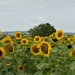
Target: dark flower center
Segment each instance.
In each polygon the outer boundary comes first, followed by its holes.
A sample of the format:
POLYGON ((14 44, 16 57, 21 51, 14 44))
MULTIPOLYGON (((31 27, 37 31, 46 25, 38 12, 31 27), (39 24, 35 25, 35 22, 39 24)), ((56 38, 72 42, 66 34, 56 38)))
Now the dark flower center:
POLYGON ((62 35, 62 33, 58 33, 58 37, 61 37, 62 35))
POLYGON ((43 53, 48 54, 48 45, 44 43, 41 45, 41 49, 43 53))
POLYGON ((36 53, 40 52, 39 51, 39 48, 36 47, 38 46, 34 46, 33 48, 33 52, 36 53))
POLYGON ((36 38, 36 41, 39 41, 39 38, 36 38))
POLYGON ((0 57, 2 55, 2 51, 0 49, 0 57))
POLYGON ((20 36, 20 34, 18 32, 16 36, 19 38, 20 36))
POLYGON ((25 69, 21 66, 18 68, 21 70, 25 69))
POLYGON ((26 42, 26 40, 23 40, 24 45, 26 42))

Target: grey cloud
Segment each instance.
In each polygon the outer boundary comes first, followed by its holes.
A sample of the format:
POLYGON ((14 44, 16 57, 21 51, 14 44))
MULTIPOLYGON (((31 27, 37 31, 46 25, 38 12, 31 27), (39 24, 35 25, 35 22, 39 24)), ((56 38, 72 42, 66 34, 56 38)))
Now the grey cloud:
POLYGON ((75 20, 74 22, 75 18, 75 0, 37 0, 39 1, 33 0, 3 0, 1 1, 0 2, 0 27, 3 31, 8 30, 12 30, 10 31, 15 30, 13 31, 18 30, 27 30, 41 23, 49 22, 51 24, 55 26, 55 28, 60 29, 62 28, 64 31, 73 31, 75 30, 71 30, 69 26, 69 28, 65 28, 68 26, 66 25, 71 25, 71 23, 73 28, 74 26, 73 27, 75 20))

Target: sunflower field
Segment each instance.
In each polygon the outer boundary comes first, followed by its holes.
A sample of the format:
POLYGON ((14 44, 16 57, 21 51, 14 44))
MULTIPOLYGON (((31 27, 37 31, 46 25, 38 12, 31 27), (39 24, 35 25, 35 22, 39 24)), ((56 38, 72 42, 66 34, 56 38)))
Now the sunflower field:
POLYGON ((11 36, 7 35, 6 36, 2 38, 2 34, 0 31, 0 39, 1 37, 0 42, 0 75, 74 75, 75 73, 75 35, 69 36, 65 35, 63 30, 57 30, 56 32, 51 34, 51 35, 43 37, 38 36, 38 35, 33 38, 29 34, 27 35, 23 35, 22 32, 18 31, 15 32, 13 36, 13 39, 11 36))

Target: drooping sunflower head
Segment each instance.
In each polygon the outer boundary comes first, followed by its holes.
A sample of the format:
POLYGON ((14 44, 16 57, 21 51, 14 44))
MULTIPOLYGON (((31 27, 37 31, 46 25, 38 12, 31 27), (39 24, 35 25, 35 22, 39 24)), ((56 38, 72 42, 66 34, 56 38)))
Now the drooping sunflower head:
POLYGON ((5 57, 5 51, 3 47, 0 47, 0 60, 4 55, 5 57))
POLYGON ((33 38, 31 36, 31 35, 28 34, 27 37, 29 39, 33 38))
POLYGON ((75 49, 74 48, 71 52, 70 50, 70 56, 71 56, 75 57, 75 49))
POLYGON ((49 57, 51 49, 51 45, 47 42, 42 42, 40 46, 41 48, 42 55, 44 55, 44 57, 49 57))
POLYGON ((28 44, 28 40, 26 38, 22 38, 21 40, 21 44, 28 44))
POLYGON ((1 42, 6 43, 12 43, 13 42, 10 36, 7 36, 1 40, 3 41, 1 42))
POLYGON ((35 36, 34 38, 34 42, 40 42, 41 41, 41 37, 39 36, 35 36))
POLYGON ((63 39, 66 40, 68 39, 68 36, 66 34, 63 39))
POLYGON ((24 66, 20 65, 18 66, 18 70, 24 70, 24 66))
POLYGON ((49 40, 49 38, 47 37, 43 37, 43 41, 48 42, 49 40))
POLYGON ((4 48, 11 54, 15 53, 14 52, 14 46, 13 48, 12 44, 8 43, 4 45, 4 48))
POLYGON ((41 52, 40 47, 41 46, 37 44, 33 44, 30 48, 31 53, 34 55, 39 55, 41 52))
POLYGON ((6 66, 11 66, 11 63, 5 63, 6 66))
POLYGON ((55 38, 55 33, 53 33, 48 37, 55 38))
POLYGON ((51 48, 55 47, 55 42, 51 41, 53 42, 50 42, 51 48))
POLYGON ((18 31, 14 33, 15 38, 19 40, 20 39, 22 38, 22 33, 18 31))
POLYGON ((57 32, 56 30, 55 36, 57 40, 58 38, 58 40, 64 37, 64 33, 63 30, 59 30, 57 32))
POLYGON ((59 41, 60 44, 64 44, 65 42, 66 41, 61 41, 63 40, 59 41))

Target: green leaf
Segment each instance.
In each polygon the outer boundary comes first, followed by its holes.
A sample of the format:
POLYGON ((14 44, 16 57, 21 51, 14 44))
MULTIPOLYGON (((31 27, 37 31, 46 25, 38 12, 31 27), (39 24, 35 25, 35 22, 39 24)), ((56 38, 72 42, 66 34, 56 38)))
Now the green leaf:
POLYGON ((68 70, 67 73, 67 75, 73 75, 73 74, 72 70, 68 70))
POLYGON ((55 75, 55 74, 49 71, 48 70, 47 74, 44 75, 55 75))
POLYGON ((6 72, 6 74, 4 75, 15 75, 10 72, 6 72))
POLYGON ((49 68, 50 64, 51 63, 47 63, 43 61, 42 61, 37 65, 35 66, 40 70, 44 69, 45 68, 49 68))
POLYGON ((71 56, 69 56, 70 60, 75 60, 75 57, 71 56))
POLYGON ((41 71, 38 71, 33 74, 35 75, 43 75, 41 71))
POLYGON ((56 75, 53 73, 49 74, 52 75, 56 75))
POLYGON ((0 75, 2 75, 2 71, 0 69, 0 75))
POLYGON ((72 70, 75 70, 75 61, 73 61, 70 66, 71 71, 72 70))
POLYGON ((54 47, 56 48, 52 48, 52 52, 57 52, 58 50, 58 48, 54 47))
POLYGON ((75 48, 75 44, 73 44, 72 47, 75 48))
POLYGON ((65 50, 63 51, 67 50, 67 46, 65 44, 63 45, 58 45, 58 48, 61 50, 65 50))

